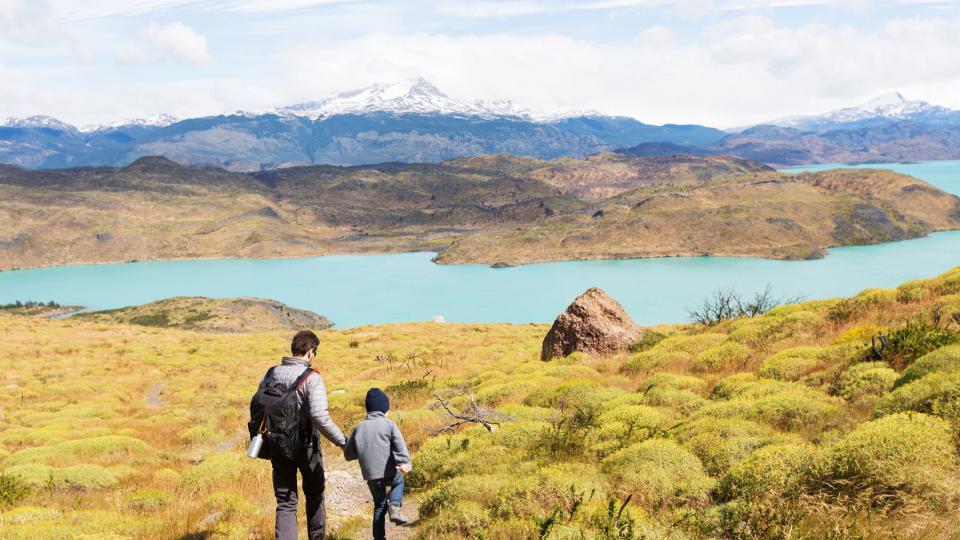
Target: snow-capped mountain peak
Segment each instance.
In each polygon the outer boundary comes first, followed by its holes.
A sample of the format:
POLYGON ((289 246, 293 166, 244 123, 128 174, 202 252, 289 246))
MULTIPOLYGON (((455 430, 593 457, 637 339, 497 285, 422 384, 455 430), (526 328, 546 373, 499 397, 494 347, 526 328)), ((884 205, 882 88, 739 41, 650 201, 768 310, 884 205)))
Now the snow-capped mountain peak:
POLYGON ((297 116, 317 119, 346 114, 365 114, 377 112, 400 114, 441 114, 489 118, 494 117, 513 117, 536 121, 551 121, 573 116, 597 113, 548 111, 533 111, 519 106, 508 100, 482 100, 466 101, 452 98, 424 78, 413 78, 386 84, 379 84, 317 100, 280 108, 269 111, 277 114, 297 116))
POLYGON ((920 122, 937 123, 956 119, 958 112, 923 101, 906 99, 900 92, 892 91, 877 96, 858 106, 837 109, 820 115, 787 117, 769 123, 777 126, 813 130, 824 130, 875 124, 886 121, 911 120, 920 122))
POLYGON ((43 128, 54 129, 64 131, 77 131, 75 127, 51 116, 41 115, 29 116, 31 117, 21 118, 8 117, 3 125, 8 127, 27 128, 43 128))
POLYGON ((150 127, 165 127, 179 121, 177 117, 163 113, 159 113, 154 115, 146 117, 122 120, 100 124, 85 126, 79 130, 85 133, 90 133, 129 126, 150 127))

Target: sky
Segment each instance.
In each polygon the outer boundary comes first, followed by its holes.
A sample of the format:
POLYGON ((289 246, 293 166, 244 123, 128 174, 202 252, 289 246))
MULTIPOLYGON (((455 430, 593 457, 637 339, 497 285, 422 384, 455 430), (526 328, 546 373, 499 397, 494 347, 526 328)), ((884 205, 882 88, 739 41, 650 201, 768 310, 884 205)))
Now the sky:
POLYGON ((887 91, 960 109, 960 0, 557 0, 463 0, 458 2, 359 0, 0 0, 0 118, 47 114, 80 126, 165 113, 182 118, 264 109, 317 99, 335 93, 412 77, 424 77, 453 98, 509 100, 533 109, 583 109, 633 117, 648 123, 696 123, 722 127, 744 126, 789 115, 812 114, 857 104, 887 91))

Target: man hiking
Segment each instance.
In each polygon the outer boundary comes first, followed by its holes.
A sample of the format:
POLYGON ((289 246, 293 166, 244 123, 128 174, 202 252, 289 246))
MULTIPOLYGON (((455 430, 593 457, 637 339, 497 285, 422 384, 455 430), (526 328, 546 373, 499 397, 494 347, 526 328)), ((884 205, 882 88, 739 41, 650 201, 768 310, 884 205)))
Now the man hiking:
POLYGON ((277 540, 296 540, 298 531, 296 510, 298 501, 297 470, 301 473, 303 491, 305 496, 308 533, 309 540, 322 540, 325 534, 324 475, 318 432, 341 449, 345 446, 346 440, 342 432, 329 415, 326 389, 321 375, 312 369, 312 362, 316 356, 319 339, 312 331, 300 331, 293 337, 290 357, 283 358, 281 364, 270 368, 262 380, 251 404, 251 436, 258 432, 265 436, 264 446, 259 452, 259 457, 269 457, 272 465, 273 486, 277 502, 275 536, 277 540))

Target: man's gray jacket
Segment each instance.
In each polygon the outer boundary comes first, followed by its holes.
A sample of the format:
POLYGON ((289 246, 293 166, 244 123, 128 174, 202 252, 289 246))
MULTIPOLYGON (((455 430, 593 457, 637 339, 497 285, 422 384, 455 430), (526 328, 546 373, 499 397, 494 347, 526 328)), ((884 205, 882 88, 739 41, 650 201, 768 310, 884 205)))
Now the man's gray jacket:
MULTIPOLYGON (((345 436, 329 415, 327 393, 322 376, 316 372, 307 377, 297 392, 297 397, 301 410, 307 410, 309 414, 309 421, 314 429, 336 445, 342 447, 346 442, 345 436)), ((310 364, 305 359, 285 357, 280 365, 273 368, 273 378, 275 382, 289 388, 293 386, 297 379, 306 369, 310 369, 310 364)), ((266 383, 266 375, 260 384, 260 389, 266 383)))
POLYGON ((349 461, 359 459, 360 466, 363 478, 368 481, 386 478, 392 479, 395 473, 397 464, 410 464, 410 459, 404 439, 397 425, 385 416, 381 411, 368 412, 366 419, 355 428, 348 440, 344 452, 345 459, 349 461))

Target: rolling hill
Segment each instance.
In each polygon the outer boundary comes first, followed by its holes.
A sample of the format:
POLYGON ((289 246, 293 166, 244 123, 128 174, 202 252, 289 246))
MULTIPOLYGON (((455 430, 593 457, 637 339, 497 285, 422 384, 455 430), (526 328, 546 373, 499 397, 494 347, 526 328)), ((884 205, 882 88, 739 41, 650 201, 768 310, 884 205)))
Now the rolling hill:
POLYGON ((960 228, 960 199, 913 178, 883 170, 841 170, 792 176, 779 173, 759 163, 724 156, 639 158, 606 152, 583 159, 562 158, 549 161, 505 155, 481 156, 435 164, 387 164, 353 167, 307 166, 244 174, 211 167, 191 168, 160 157, 142 158, 127 167, 36 170, 0 166, 0 265, 3 269, 96 262, 222 257, 289 257, 339 253, 438 251, 438 263, 521 263, 564 259, 644 257, 679 255, 745 255, 791 259, 823 256, 825 247, 890 241, 921 236, 933 231, 960 228))

